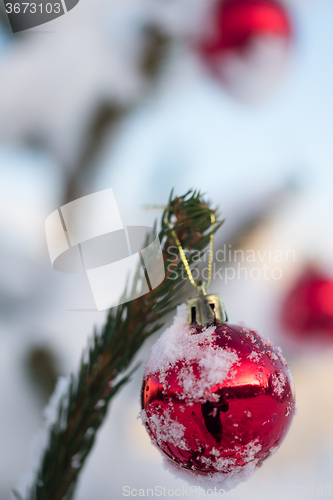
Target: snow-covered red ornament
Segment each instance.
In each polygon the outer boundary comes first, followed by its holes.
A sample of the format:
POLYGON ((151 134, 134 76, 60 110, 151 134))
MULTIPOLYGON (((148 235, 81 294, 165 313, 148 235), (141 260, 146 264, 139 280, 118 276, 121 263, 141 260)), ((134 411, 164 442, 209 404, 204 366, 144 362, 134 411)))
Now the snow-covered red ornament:
POLYGON ((264 460, 275 452, 284 438, 294 416, 295 404, 291 374, 279 348, 275 348, 270 341, 257 332, 240 325, 229 325, 220 297, 216 295, 205 295, 205 288, 199 287, 199 295, 189 300, 186 305, 180 306, 172 326, 165 331, 153 347, 146 365, 141 395, 142 403, 141 417, 152 440, 179 471, 187 471, 202 481, 229 489, 248 477, 264 460))
POLYGON ((198 44, 198 50, 206 64, 212 72, 234 96, 246 101, 253 101, 266 96, 280 79, 284 72, 290 49, 292 34, 292 26, 290 18, 283 4, 276 0, 218 0, 213 9, 198 44))
POLYGON ((333 279, 322 271, 312 266, 308 266, 304 270, 301 275, 288 293, 284 302, 281 315, 284 328, 298 340, 314 342, 323 341, 333 341, 333 279))

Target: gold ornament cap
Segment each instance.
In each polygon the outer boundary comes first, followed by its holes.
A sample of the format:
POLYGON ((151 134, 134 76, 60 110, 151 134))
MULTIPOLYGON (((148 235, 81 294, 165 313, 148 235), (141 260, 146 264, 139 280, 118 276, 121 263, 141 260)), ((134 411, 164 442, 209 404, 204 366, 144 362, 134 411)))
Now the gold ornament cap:
POLYGON ((207 294, 205 287, 202 285, 197 286, 198 295, 187 300, 188 318, 189 324, 196 324, 200 326, 208 326, 216 322, 223 323, 228 321, 227 314, 225 310, 223 300, 221 296, 217 294, 207 294))

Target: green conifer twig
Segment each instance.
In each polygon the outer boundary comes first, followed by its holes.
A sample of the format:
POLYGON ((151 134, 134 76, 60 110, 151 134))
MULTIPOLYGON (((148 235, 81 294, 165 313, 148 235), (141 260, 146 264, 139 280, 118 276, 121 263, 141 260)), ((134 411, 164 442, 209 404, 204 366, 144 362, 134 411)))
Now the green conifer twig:
MULTIPOLYGON (((50 427, 48 440, 34 483, 25 500, 69 500, 73 496, 77 480, 86 459, 93 446, 97 432, 106 415, 109 403, 118 390, 129 381, 137 366, 127 373, 134 357, 146 339, 163 325, 163 317, 174 309, 181 300, 185 282, 182 263, 173 239, 170 226, 174 229, 187 255, 190 265, 194 266, 198 252, 203 253, 209 244, 210 234, 218 229, 224 221, 218 221, 212 228, 210 216, 216 213, 200 193, 191 190, 183 196, 174 198, 172 192, 168 204, 162 216, 159 237, 162 248, 166 272, 166 278, 160 286, 150 293, 135 300, 111 309, 105 324, 100 333, 95 331, 86 351, 82 357, 77 375, 71 375, 68 391, 62 397, 57 410, 57 421, 50 427)), ((19 494, 15 492, 16 498, 20 498, 19 494)))

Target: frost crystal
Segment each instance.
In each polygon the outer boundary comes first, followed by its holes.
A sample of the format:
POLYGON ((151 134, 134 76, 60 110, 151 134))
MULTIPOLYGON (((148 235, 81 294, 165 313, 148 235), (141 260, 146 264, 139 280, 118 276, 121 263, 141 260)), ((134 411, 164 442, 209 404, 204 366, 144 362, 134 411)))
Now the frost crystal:
POLYGON ((290 415, 290 413, 291 415, 294 410, 295 412, 294 407, 293 402, 292 404, 291 402, 289 403, 288 404, 285 415, 286 417, 290 415))
POLYGON ((165 442, 169 442, 182 449, 187 450, 188 448, 184 439, 185 426, 178 422, 172 419, 169 411, 166 411, 164 415, 156 414, 152 415, 149 420, 151 426, 156 436, 157 443, 165 442))
POLYGON ((280 371, 279 373, 273 374, 271 378, 273 388, 274 392, 277 396, 281 396, 283 393, 286 383, 286 378, 280 371))
POLYGON ((253 351, 248 355, 248 359, 257 363, 259 363, 259 362, 262 358, 261 354, 259 352, 253 351))

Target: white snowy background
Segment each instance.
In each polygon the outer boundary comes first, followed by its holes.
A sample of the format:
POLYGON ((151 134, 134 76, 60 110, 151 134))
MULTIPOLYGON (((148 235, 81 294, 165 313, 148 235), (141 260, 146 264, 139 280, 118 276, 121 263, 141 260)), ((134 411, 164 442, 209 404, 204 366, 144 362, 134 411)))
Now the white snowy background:
MULTIPOLYGON (((25 358, 32 346, 48 346, 57 358, 62 376, 77 368, 83 347, 94 325, 102 325, 106 314, 69 312, 87 298, 85 277, 57 274, 50 265, 44 234, 44 220, 61 204, 64 180, 82 146, 90 118, 99 103, 106 100, 133 106, 133 110, 100 156, 91 192, 112 186, 125 223, 149 225, 159 213, 141 209, 146 204, 165 204, 172 186, 181 195, 191 186, 205 191, 227 219, 219 237, 220 243, 285 186, 295 184, 297 188, 272 214, 269 220, 253 233, 247 247, 264 252, 266 248, 295 250, 296 260, 282 263, 282 280, 215 280, 211 289, 223 294, 231 322, 243 321, 281 345, 295 379, 298 413, 282 447, 249 481, 227 494, 225 498, 308 498, 327 495, 333 484, 333 349, 319 350, 291 346, 282 334, 277 315, 284 293, 307 259, 316 260, 333 274, 333 138, 333 5, 331 0, 290 0, 296 26, 296 39, 285 78, 269 99, 249 107, 230 98, 219 83, 212 80, 182 41, 198 29, 208 6, 201 0, 82 0, 68 15, 23 35, 11 35, 5 25, 0 29, 0 443, 0 498, 6 500, 33 462, 32 440, 43 424, 42 399, 25 371, 25 358), (150 92, 137 67, 142 25, 152 18, 176 39, 162 78, 150 92)), ((163 469, 161 455, 152 445, 138 417, 142 368, 113 402, 79 482, 76 499, 121 500, 124 486, 145 490, 159 486, 174 490, 190 486, 163 469)), ((144 361, 154 340, 149 340, 137 357, 144 361)))

